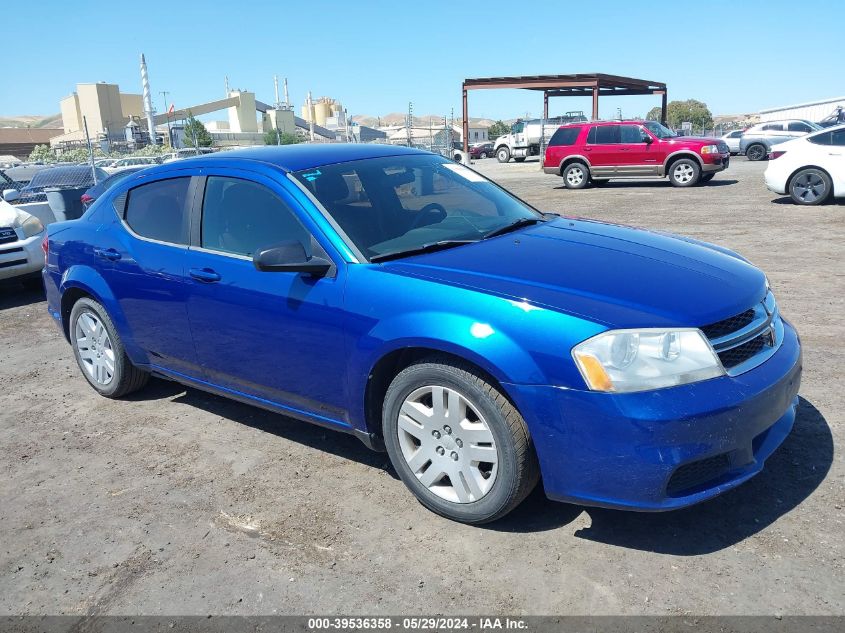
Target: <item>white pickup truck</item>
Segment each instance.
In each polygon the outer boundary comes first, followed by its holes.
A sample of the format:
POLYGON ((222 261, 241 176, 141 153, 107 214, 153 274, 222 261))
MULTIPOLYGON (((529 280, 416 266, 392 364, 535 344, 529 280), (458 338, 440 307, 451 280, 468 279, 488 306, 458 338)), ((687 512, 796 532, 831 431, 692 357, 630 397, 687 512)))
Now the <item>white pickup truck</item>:
POLYGON ((562 125, 575 122, 588 121, 582 111, 573 111, 561 116, 546 119, 544 124, 542 119, 518 120, 512 125, 510 133, 497 138, 494 143, 495 154, 499 162, 506 163, 512 158, 517 162, 522 162, 529 156, 540 155, 541 140, 547 142, 557 129, 562 125))

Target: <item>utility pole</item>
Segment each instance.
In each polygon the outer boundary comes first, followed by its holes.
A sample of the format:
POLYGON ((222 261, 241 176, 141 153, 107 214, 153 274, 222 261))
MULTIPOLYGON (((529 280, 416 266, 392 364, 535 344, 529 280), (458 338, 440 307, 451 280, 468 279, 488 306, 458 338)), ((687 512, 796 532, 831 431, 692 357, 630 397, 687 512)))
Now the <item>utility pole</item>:
POLYGON ((412 147, 412 129, 413 121, 413 104, 409 100, 408 110, 407 127, 406 125, 407 137, 407 146, 412 147))
POLYGON ((167 95, 170 93, 167 91, 160 91, 160 93, 163 97, 164 101, 164 110, 166 117, 167 126, 168 134, 168 144, 173 147, 171 128, 169 119, 170 115, 169 109, 167 105, 167 95))
POLYGON ((87 123, 87 118, 83 115, 83 123, 88 154, 90 166, 92 173, 93 180, 95 185, 98 184, 97 180, 97 176, 96 169, 94 164, 94 160, 93 151, 89 135, 87 123))

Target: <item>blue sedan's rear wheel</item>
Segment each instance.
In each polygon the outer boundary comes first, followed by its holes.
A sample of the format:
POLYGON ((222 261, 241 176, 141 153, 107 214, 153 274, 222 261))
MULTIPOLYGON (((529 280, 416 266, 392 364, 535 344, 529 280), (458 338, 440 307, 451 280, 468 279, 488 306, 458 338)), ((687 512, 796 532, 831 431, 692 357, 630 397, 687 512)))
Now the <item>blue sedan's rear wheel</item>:
POLYGON ((536 459, 523 418, 502 393, 474 369, 446 358, 431 358, 409 366, 393 379, 385 397, 383 424, 385 444, 394 467, 402 480, 426 507, 453 520, 476 524, 492 521, 508 513, 530 493, 539 478, 536 459))
POLYGON ((117 398, 142 388, 148 382, 149 374, 140 370, 133 365, 126 354, 121 340, 108 314, 101 304, 89 298, 82 298, 75 303, 71 312, 69 326, 70 341, 79 367, 89 384, 101 395, 112 398, 117 398))

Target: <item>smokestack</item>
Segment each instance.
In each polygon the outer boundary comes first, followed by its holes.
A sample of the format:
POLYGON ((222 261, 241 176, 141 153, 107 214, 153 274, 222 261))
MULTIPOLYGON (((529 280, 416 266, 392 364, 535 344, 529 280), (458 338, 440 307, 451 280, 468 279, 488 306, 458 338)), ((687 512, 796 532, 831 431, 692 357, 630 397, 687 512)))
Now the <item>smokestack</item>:
POLYGON ((275 99, 274 106, 277 110, 280 107, 279 88, 278 78, 277 75, 274 75, 274 83, 275 99))
POLYGON ((287 109, 290 109, 290 105, 288 91, 288 85, 287 78, 284 78, 284 89, 285 105, 287 109))
POLYGON ((141 54, 140 63, 141 78, 142 82, 144 107, 150 138, 150 143, 153 145, 157 144, 155 129, 153 118, 153 111, 150 88, 146 63, 144 54, 141 54))
POLYGON ((311 90, 307 94, 307 108, 309 115, 309 131, 310 141, 313 142, 315 137, 314 132, 314 122, 315 114, 313 110, 313 106, 311 90))

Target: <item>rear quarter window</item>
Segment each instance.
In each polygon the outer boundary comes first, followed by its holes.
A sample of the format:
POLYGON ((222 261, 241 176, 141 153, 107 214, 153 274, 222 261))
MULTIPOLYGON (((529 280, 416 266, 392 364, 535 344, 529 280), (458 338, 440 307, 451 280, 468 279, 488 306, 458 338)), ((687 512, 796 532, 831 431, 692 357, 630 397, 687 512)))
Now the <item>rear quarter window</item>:
POLYGON ((156 241, 182 245, 188 244, 188 218, 187 201, 190 177, 180 177, 155 182, 139 186, 129 190, 126 201, 124 218, 127 225, 139 236, 156 241))
POLYGON ((581 127, 572 127, 570 128, 559 128, 552 136, 549 142, 549 146, 561 146, 574 145, 582 129, 581 127))

